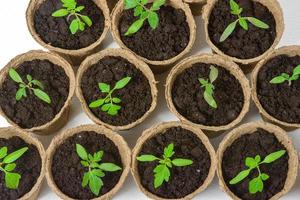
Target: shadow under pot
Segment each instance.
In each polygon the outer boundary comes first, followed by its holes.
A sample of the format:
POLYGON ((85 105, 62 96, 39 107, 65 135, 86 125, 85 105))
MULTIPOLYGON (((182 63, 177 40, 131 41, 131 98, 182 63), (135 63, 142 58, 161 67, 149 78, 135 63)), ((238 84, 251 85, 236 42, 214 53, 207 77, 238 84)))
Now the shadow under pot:
POLYGON ((39 134, 49 134, 54 132, 63 126, 67 122, 69 114, 71 100, 75 90, 75 78, 73 70, 69 63, 57 55, 52 53, 40 51, 30 51, 14 58, 1 70, 0 77, 0 112, 7 120, 11 124, 16 127, 29 131, 33 131, 39 134))
POLYGON ((277 124, 288 130, 300 128, 300 95, 299 91, 300 87, 300 46, 287 46, 278 49, 261 61, 258 64, 252 74, 252 97, 262 116, 267 120, 277 124))
POLYGON ((132 128, 145 120, 152 112, 156 106, 157 98, 157 93, 156 82, 153 74, 147 64, 136 58, 133 54, 126 50, 118 49, 109 49, 100 52, 89 57, 82 63, 78 72, 77 79, 77 95, 84 110, 93 121, 98 124, 104 125, 114 130, 126 130, 132 128))
POLYGON ((203 12, 203 17, 205 24, 206 39, 210 47, 218 54, 232 61, 246 65, 254 64, 262 59, 277 46, 283 34, 284 26, 283 12, 277 0, 264 0, 260 1, 256 0, 210 0, 206 5, 203 12))
POLYGON ((190 51, 194 43, 196 35, 196 25, 189 6, 181 1, 173 0, 169 0, 163 5, 159 3, 160 1, 154 1, 150 0, 143 8, 139 4, 126 5, 126 3, 131 1, 119 1, 114 10, 112 16, 112 34, 115 40, 122 48, 130 50, 141 59, 147 63, 150 64, 153 71, 159 73, 166 71, 171 67, 171 64, 177 61, 190 51), (147 12, 146 7, 151 10, 147 12))
POLYGON ((184 124, 177 122, 169 122, 154 126, 145 131, 139 139, 133 151, 132 160, 132 172, 136 183, 142 192, 150 198, 159 200, 172 199, 191 199, 199 193, 205 190, 212 181, 214 177, 216 168, 216 157, 214 149, 205 135, 201 130, 194 126, 184 124))
POLYGON ((99 50, 100 46, 106 35, 110 26, 110 16, 106 0, 74 0, 74 3, 64 4, 62 0, 31 0, 28 6, 26 15, 28 28, 34 39, 42 46, 50 51, 54 51, 62 55, 71 60, 74 65, 80 65, 81 61, 87 56, 99 50))
POLYGON ((250 98, 250 88, 248 80, 238 66, 234 63, 214 54, 202 54, 202 55, 190 57, 182 61, 172 69, 167 78, 165 96, 166 94, 167 104, 171 112, 175 114, 181 121, 192 124, 205 131, 205 132, 209 137, 213 137, 237 125, 244 117, 249 110, 250 98))
POLYGON ((130 170, 131 154, 129 147, 122 137, 116 133, 102 126, 94 125, 86 125, 67 130, 53 139, 47 151, 46 172, 46 176, 48 184, 53 191, 61 198, 65 200, 78 199, 87 199, 102 200, 111 199, 118 191, 122 186, 130 170))
POLYGON ((288 193, 295 183, 298 172, 298 157, 297 152, 286 132, 277 126, 263 122, 251 122, 253 123, 244 124, 230 132, 221 143, 217 153, 218 161, 218 173, 220 186, 233 200, 260 200, 265 199, 275 200, 279 199, 284 195, 288 193))
POLYGON ((39 141, 28 134, 28 133, 12 127, 6 128, 0 128, 0 181, 1 179, 0 188, 0 199, 11 200, 26 200, 37 199, 39 194, 42 183, 45 173, 45 153, 44 149, 42 145, 39 141))
POLYGON ((188 3, 193 15, 196 16, 198 16, 202 14, 203 7, 207 2, 207 0, 184 0, 184 2, 188 3))

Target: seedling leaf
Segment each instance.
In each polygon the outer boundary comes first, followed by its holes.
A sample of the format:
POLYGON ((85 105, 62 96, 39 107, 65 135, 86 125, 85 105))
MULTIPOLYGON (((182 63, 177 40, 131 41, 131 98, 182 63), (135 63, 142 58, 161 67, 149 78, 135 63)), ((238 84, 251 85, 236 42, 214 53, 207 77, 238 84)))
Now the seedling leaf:
POLYGON ((121 170, 122 169, 118 166, 112 163, 103 163, 101 164, 100 164, 99 168, 104 171, 112 172, 121 170))
POLYGON ((271 79, 270 83, 275 84, 280 84, 286 82, 284 81, 288 81, 289 85, 289 87, 292 83, 292 81, 298 80, 300 73, 300 65, 296 66, 293 70, 293 73, 290 77, 290 75, 286 73, 280 73, 282 74, 271 79))
POLYGON ((136 20, 129 28, 125 34, 125 36, 133 35, 134 34, 142 27, 145 20, 146 19, 143 18, 136 20))
POLYGON ((85 149, 82 145, 78 144, 76 144, 76 151, 79 157, 84 160, 87 161, 88 159, 88 155, 85 149))
POLYGON ((151 155, 142 155, 138 157, 137 156, 137 160, 143 162, 149 162, 154 161, 159 159, 155 156, 151 155))
POLYGON ((255 26, 262 29, 268 29, 269 27, 269 25, 258 19, 253 17, 247 17, 248 21, 254 25, 255 26))
POLYGON ((263 163, 271 163, 277 160, 283 156, 284 156, 286 152, 285 150, 281 150, 270 154, 266 157, 265 158, 263 161, 263 163))
POLYGON ((293 74, 294 75, 300 75, 300 65, 298 65, 295 69, 294 67, 293 74))
POLYGON ((184 159, 174 159, 172 162, 172 164, 179 167, 186 166, 193 164, 193 161, 192 160, 184 159))
POLYGON ((224 42, 232 33, 235 29, 237 24, 237 21, 233 21, 235 22, 230 23, 224 31, 220 38, 220 42, 224 42))
POLYGON ((148 18, 148 22, 152 29, 156 29, 158 25, 159 21, 159 17, 157 13, 153 12, 150 12, 148 18))
POLYGON ((258 192, 262 192, 264 187, 263 181, 262 181, 260 177, 259 177, 252 179, 249 183, 249 192, 252 194, 256 194, 258 192))
POLYGON ((9 71, 9 75, 12 80, 18 83, 23 83, 23 80, 22 79, 15 69, 11 68, 9 71))
POLYGON ((43 101, 49 104, 51 104, 51 100, 49 96, 43 91, 39 89, 33 89, 33 91, 35 95, 36 96, 43 101))
POLYGON ((22 148, 12 153, 11 153, 4 158, 3 163, 8 164, 12 163, 21 157, 28 149, 28 147, 23 147, 25 148, 22 148))
POLYGON ((242 171, 234 178, 230 181, 230 184, 233 185, 238 183, 245 179, 247 176, 248 178, 248 176, 250 172, 250 170, 245 170, 243 171, 242 171))
POLYGON ((248 30, 248 24, 245 18, 240 18, 239 21, 240 26, 245 30, 248 30))
POLYGON ((68 15, 69 13, 70 12, 66 9, 60 9, 58 10, 53 13, 52 14, 53 17, 63 17, 68 15))
POLYGON ((218 69, 216 68, 212 65, 210 67, 210 75, 209 76, 211 84, 212 83, 218 78, 218 69))
POLYGON ((2 159, 7 155, 7 151, 8 151, 7 147, 2 147, 0 150, 0 159, 2 159))
POLYGON ((20 174, 7 172, 6 174, 5 172, 5 183, 7 188, 12 189, 17 189, 19 185, 19 182, 21 178, 21 175, 20 174))

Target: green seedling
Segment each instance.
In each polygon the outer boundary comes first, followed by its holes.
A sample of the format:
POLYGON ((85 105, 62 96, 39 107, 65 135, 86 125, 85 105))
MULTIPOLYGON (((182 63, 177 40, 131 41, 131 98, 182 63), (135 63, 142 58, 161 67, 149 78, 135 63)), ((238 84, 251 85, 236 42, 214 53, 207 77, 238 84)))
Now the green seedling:
POLYGON ((232 34, 236 27, 238 23, 243 29, 247 31, 249 28, 248 22, 249 22, 255 26, 262 29, 268 29, 269 27, 269 25, 258 19, 254 17, 243 17, 241 16, 243 9, 244 8, 240 8, 240 7, 234 0, 230 0, 230 2, 231 14, 235 15, 239 18, 238 19, 228 25, 224 31, 220 38, 220 42, 223 42, 232 34))
POLYGON ((265 157, 265 158, 262 162, 261 160, 261 156, 259 155, 255 156, 255 158, 249 157, 246 158, 245 163, 245 165, 249 168, 245 170, 240 172, 237 176, 230 181, 231 186, 239 183, 249 176, 251 171, 256 169, 258 173, 257 177, 252 179, 249 183, 249 191, 251 194, 255 194, 259 192, 262 192, 264 188, 264 181, 268 180, 270 178, 268 174, 262 172, 260 168, 260 166, 264 164, 268 164, 274 162, 280 158, 285 155, 286 151, 285 150, 282 150, 272 153, 265 157))
POLYGON ((294 81, 298 80, 298 79, 300 75, 300 65, 299 65, 294 68, 293 73, 290 77, 290 75, 286 73, 282 73, 282 74, 273 78, 270 82, 270 83, 275 84, 280 84, 286 82, 284 81, 288 81, 289 86, 291 86, 293 80, 294 81))
POLYGON ((139 19, 134 22, 129 28, 125 34, 125 36, 129 36, 134 34, 140 30, 146 20, 147 20, 149 24, 152 29, 156 29, 158 27, 159 21, 159 17, 157 13, 157 12, 160 8, 162 6, 166 3, 166 0, 155 0, 150 8, 147 8, 146 5, 148 2, 148 0, 125 0, 125 8, 126 10, 130 9, 134 9, 134 15, 135 17, 139 17, 139 19))
POLYGON ((153 171, 154 173, 154 187, 156 188, 160 187, 163 183, 164 181, 167 182, 169 181, 171 174, 170 169, 168 168, 172 168, 174 164, 174 166, 179 167, 188 166, 193 164, 193 161, 188 159, 174 158, 176 159, 171 160, 171 157, 175 154, 174 149, 174 144, 172 143, 165 148, 164 147, 164 151, 163 158, 162 159, 150 154, 146 155, 142 155, 138 157, 137 158, 138 161, 143 162, 149 162, 158 161, 159 164, 155 167, 153 171))
POLYGON ((79 144, 76 144, 76 151, 79 157, 82 159, 80 163, 84 167, 88 168, 88 172, 85 172, 82 181, 82 187, 84 188, 88 185, 93 194, 97 196, 99 196, 101 188, 102 188, 104 184, 101 178, 105 177, 105 172, 114 172, 122 170, 122 168, 112 163, 100 163, 104 154, 104 152, 103 151, 99 151, 93 154, 88 154, 85 148, 79 144))
POLYGON ((211 107, 215 109, 217 108, 217 104, 213 96, 215 87, 213 84, 213 83, 218 77, 218 69, 212 65, 211 64, 210 69, 209 79, 205 80, 206 79, 200 78, 198 79, 200 83, 202 88, 205 88, 204 94, 203 95, 205 100, 208 104, 211 107))
POLYGON ((98 86, 100 90, 102 93, 106 93, 108 95, 104 98, 102 98, 92 102, 89 106, 91 108, 96 108, 101 107, 101 110, 112 116, 113 116, 117 115, 122 106, 118 105, 123 101, 121 99, 116 97, 112 97, 113 92, 117 90, 119 90, 123 88, 130 82, 131 78, 132 77, 125 77, 117 82, 114 87, 112 90, 109 84, 104 83, 99 83, 98 86))
POLYGON ((5 175, 5 186, 9 189, 16 189, 18 188, 21 177, 21 175, 12 171, 15 170, 16 166, 16 165, 15 161, 19 159, 28 149, 27 147, 22 148, 7 155, 8 151, 8 149, 7 147, 3 147, 1 148, 0 149, 0 171, 2 171, 5 175))
POLYGON ((40 81, 33 79, 31 75, 27 75, 26 78, 28 82, 28 84, 27 84, 23 81, 21 77, 15 69, 11 68, 9 71, 9 75, 11 79, 15 82, 19 84, 19 88, 16 93, 16 97, 15 97, 17 101, 20 101, 23 97, 27 97, 27 94, 26 89, 28 89, 30 93, 33 92, 33 94, 41 100, 49 104, 51 104, 51 100, 49 96, 42 90, 44 90, 44 86, 43 85, 40 81))
POLYGON ((77 33, 80 29, 80 31, 84 31, 87 24, 90 28, 91 27, 93 23, 91 19, 87 16, 79 13, 85 9, 85 6, 77 6, 77 4, 76 0, 61 0, 62 6, 63 8, 60 9, 52 13, 52 16, 55 17, 63 17, 67 16, 67 21, 70 21, 70 19, 73 15, 75 17, 71 22, 69 28, 71 32, 73 35, 77 33))

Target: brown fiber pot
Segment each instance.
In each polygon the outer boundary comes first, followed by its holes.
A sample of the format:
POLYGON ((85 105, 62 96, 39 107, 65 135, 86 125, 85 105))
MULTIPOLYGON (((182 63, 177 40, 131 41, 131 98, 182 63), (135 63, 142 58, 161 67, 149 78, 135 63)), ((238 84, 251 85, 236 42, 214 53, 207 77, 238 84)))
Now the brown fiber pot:
POLYGON ((198 16, 202 14, 202 11, 203 7, 207 2, 207 0, 184 0, 184 2, 188 3, 191 9, 194 16, 198 16))
MULTIPOLYGON (((17 56, 10 61, 0 72, 0 87, 5 79, 8 75, 9 70, 12 68, 18 68, 23 62, 30 61, 37 59, 42 60, 47 60, 54 64, 55 64, 63 68, 70 81, 69 90, 69 94, 67 99, 65 103, 60 112, 56 115, 54 119, 43 125, 38 127, 34 127, 29 129, 25 129, 26 131, 33 132, 43 135, 51 134, 59 129, 67 123, 69 116, 70 109, 71 105, 71 101, 75 91, 75 77, 74 72, 70 64, 64 59, 58 55, 54 53, 38 50, 34 50, 17 56)), ((5 117, 8 122, 15 127, 20 128, 18 125, 7 117, 0 107, 0 114, 5 117)))
POLYGON ((114 132, 102 126, 94 125, 84 125, 72 128, 62 132, 62 134, 56 136, 52 141, 46 153, 47 154, 46 159, 46 178, 49 186, 52 190, 54 192, 61 198, 65 200, 73 200, 66 195, 58 188, 53 179, 51 169, 53 156, 58 146, 62 144, 70 137, 74 135, 83 131, 92 131, 104 135, 112 141, 114 142, 118 149, 120 154, 123 166, 123 171, 119 181, 113 189, 107 193, 102 196, 92 199, 95 200, 108 200, 112 198, 120 189, 123 185, 130 170, 131 158, 131 152, 126 142, 121 136, 114 132))
POLYGON ((127 130, 132 128, 143 122, 153 111, 155 109, 157 102, 157 96, 158 90, 157 92, 155 77, 150 69, 147 64, 135 57, 135 55, 130 52, 126 50, 120 49, 107 49, 88 57, 81 65, 78 71, 77 78, 76 94, 81 103, 82 108, 89 117, 91 119, 96 123, 107 127, 111 129, 116 131, 123 130, 127 130), (81 84, 81 80, 84 73, 88 68, 95 64, 100 60, 109 56, 114 56, 121 57, 127 60, 131 63, 135 65, 135 67, 141 71, 148 80, 151 88, 152 100, 151 106, 147 112, 139 119, 132 123, 122 126, 114 126, 106 123, 102 121, 93 114, 90 109, 87 102, 86 102, 82 93, 81 84))
POLYGON ((174 67, 169 74, 167 78, 166 85, 165 94, 167 102, 168 107, 172 113, 176 115, 180 120, 180 121, 196 126, 204 131, 209 137, 213 137, 220 134, 220 133, 232 128, 241 122, 245 115, 248 113, 250 105, 251 93, 249 82, 242 71, 237 64, 218 55, 214 54, 201 54, 203 55, 192 56, 183 60, 174 67), (172 97, 172 90, 174 82, 179 74, 180 74, 186 69, 191 67, 194 63, 200 63, 215 64, 226 69, 239 81, 243 90, 244 96, 244 104, 241 112, 237 118, 229 124, 220 126, 208 126, 201 124, 196 124, 190 121, 180 114, 177 110, 173 102, 172 97))
POLYGON ((42 165, 40 174, 35 184, 31 190, 18 199, 19 200, 34 200, 38 199, 38 197, 43 181, 45 174, 45 166, 46 156, 44 148, 42 144, 37 139, 33 137, 28 133, 22 130, 12 127, 9 127, 5 128, 0 128, 0 138, 3 138, 8 139, 15 136, 20 138, 23 139, 26 143, 34 145, 37 149, 41 158, 42 165))
MULTIPOLYGON (((114 40, 118 43, 120 47, 128 50, 135 54, 138 58, 142 59, 145 62, 149 64, 152 70, 156 73, 161 73, 166 71, 170 68, 172 64, 179 60, 190 51, 195 41, 196 37, 196 24, 190 9, 188 5, 185 3, 181 1, 175 0, 167 0, 167 5, 169 5, 177 9, 181 9, 185 12, 187 20, 190 30, 190 40, 187 46, 181 53, 174 57, 167 60, 161 61, 150 60, 140 56, 136 53, 131 50, 125 45, 121 39, 119 31, 119 22, 121 15, 124 10, 124 0, 120 0, 115 7, 112 14, 112 27, 111 27, 114 40)), ((153 2, 153 0, 149 0, 149 2, 153 2)))
POLYGON ((136 159, 141 150, 144 143, 149 139, 153 137, 158 134, 162 133, 166 130, 173 127, 181 127, 194 133, 202 142, 208 151, 210 155, 211 160, 211 164, 208 175, 205 181, 197 190, 190 194, 180 199, 171 199, 174 200, 190 200, 198 194, 204 191, 210 184, 214 178, 217 164, 216 158, 216 154, 214 149, 206 135, 197 127, 190 125, 178 122, 166 122, 154 126, 144 131, 141 136, 137 141, 136 145, 132 152, 132 162, 131 171, 133 175, 135 181, 139 188, 147 197, 151 199, 162 200, 172 200, 170 199, 166 199, 158 196, 150 192, 142 186, 140 177, 138 171, 137 167, 138 163, 137 159, 136 159))
POLYGON ((87 47, 79 49, 73 50, 64 49, 56 47, 55 47, 50 44, 45 43, 39 36, 36 31, 34 25, 34 16, 36 11, 39 7, 45 0, 30 0, 26 13, 27 26, 32 36, 40 45, 49 50, 52 51, 56 52, 65 57, 67 58, 65 59, 70 59, 74 65, 80 65, 81 61, 87 56, 98 51, 102 42, 105 38, 110 27, 110 14, 109 9, 107 5, 106 0, 93 0, 94 2, 99 8, 102 11, 105 18, 104 22, 105 26, 102 34, 98 40, 94 43, 87 47))
POLYGON ((282 191, 275 195, 269 200, 275 200, 279 199, 283 196, 288 193, 295 183, 298 172, 298 154, 291 140, 285 131, 278 127, 274 125, 260 121, 257 122, 253 122, 241 125, 233 130, 225 137, 221 143, 217 152, 218 166, 217 170, 217 174, 219 178, 219 183, 222 190, 226 192, 232 199, 237 200, 241 199, 233 194, 227 186, 223 178, 222 171, 222 163, 223 155, 226 149, 231 145, 232 145, 235 140, 246 134, 250 134, 254 132, 259 128, 266 130, 271 133, 273 133, 276 137, 286 148, 289 155, 289 170, 287 176, 286 182, 282 191))
POLYGON ((218 0, 208 0, 206 5, 204 6, 203 13, 202 17, 203 17, 205 25, 205 30, 206 40, 208 44, 212 49, 213 51, 229 60, 245 65, 249 65, 257 63, 259 61, 265 57, 277 46, 279 42, 282 37, 284 30, 284 21, 282 8, 277 0, 252 0, 258 2, 262 4, 268 8, 273 15, 275 19, 276 23, 276 37, 273 44, 266 52, 259 56, 254 58, 248 59, 241 59, 227 55, 223 52, 216 46, 213 43, 210 39, 208 30, 209 22, 210 15, 215 4, 218 0))
POLYGON ((287 130, 293 130, 299 128, 300 128, 300 124, 298 124, 288 123, 275 118, 275 117, 271 116, 263 107, 260 102, 257 95, 257 77, 259 73, 261 68, 271 59, 278 56, 282 55, 295 56, 300 56, 300 46, 286 46, 275 50, 269 55, 260 61, 256 66, 252 74, 251 80, 252 84, 252 98, 254 102, 259 110, 259 112, 265 120, 278 125, 287 130))

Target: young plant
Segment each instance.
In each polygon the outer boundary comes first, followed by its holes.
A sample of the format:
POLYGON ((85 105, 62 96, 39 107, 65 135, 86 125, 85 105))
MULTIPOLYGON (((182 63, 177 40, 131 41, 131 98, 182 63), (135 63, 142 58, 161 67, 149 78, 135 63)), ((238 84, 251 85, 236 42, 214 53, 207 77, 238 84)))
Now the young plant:
POLYGON ((175 154, 174 149, 174 144, 172 143, 165 148, 164 147, 164 151, 163 158, 162 159, 150 154, 146 155, 142 155, 138 157, 137 158, 138 161, 143 162, 147 162, 158 161, 159 164, 154 168, 154 187, 156 188, 160 187, 163 183, 164 181, 167 182, 169 181, 171 174, 170 169, 168 168, 172 168, 174 164, 174 166, 179 167, 188 166, 193 164, 193 161, 188 159, 174 158, 176 159, 171 160, 171 157, 175 154))
POLYGON ((123 88, 130 82, 131 78, 132 77, 125 77, 117 82, 112 90, 109 84, 103 83, 99 83, 98 86, 101 92, 103 93, 107 93, 107 96, 104 98, 99 99, 90 103, 89 107, 92 108, 96 108, 101 107, 101 110, 112 116, 114 116, 118 114, 118 112, 121 108, 121 106, 117 104, 121 103, 122 100, 121 99, 116 97, 112 97, 112 95, 115 90, 119 90, 123 88))
POLYGON ((228 25, 224 31, 220 38, 220 42, 224 42, 232 33, 235 29, 237 25, 237 23, 245 30, 247 31, 249 28, 248 22, 249 22, 255 26, 262 29, 268 29, 269 27, 269 25, 258 19, 254 17, 243 17, 241 16, 243 9, 244 8, 240 8, 240 7, 234 0, 230 0, 230 2, 231 14, 235 15, 239 18, 238 19, 228 25))
POLYGON ((293 73, 290 77, 290 75, 286 73, 282 73, 282 74, 273 78, 270 82, 270 83, 275 84, 280 84, 286 82, 284 81, 288 81, 289 86, 291 86, 292 82, 293 81, 298 80, 298 79, 300 75, 300 65, 299 65, 294 68, 293 73))
POLYGON ((218 69, 212 65, 211 64, 210 69, 209 79, 205 80, 206 79, 200 78, 198 79, 200 83, 202 88, 205 88, 204 95, 203 95, 205 100, 208 104, 211 107, 215 109, 217 108, 217 104, 213 96, 214 91, 215 87, 213 84, 213 83, 218 77, 218 69))
POLYGON ((125 8, 126 10, 130 9, 134 9, 134 15, 135 17, 139 17, 139 19, 134 22, 129 28, 125 34, 125 36, 127 36, 135 34, 143 25, 146 20, 147 20, 149 24, 152 29, 156 29, 158 27, 159 21, 159 17, 157 13, 157 12, 160 8, 162 6, 166 3, 166 0, 155 0, 150 8, 147 8, 146 5, 148 2, 148 0, 125 0, 125 8))
POLYGON ((272 153, 265 157, 263 161, 261 161, 261 156, 259 155, 255 156, 255 158, 249 157, 246 158, 245 163, 245 165, 249 168, 245 170, 240 172, 237 176, 230 181, 231 186, 239 183, 249 176, 251 171, 256 169, 258 173, 258 176, 250 181, 248 186, 250 194, 255 194, 259 192, 262 192, 264 188, 264 181, 268 180, 270 178, 268 174, 262 172, 260 168, 260 166, 264 164, 268 164, 274 162, 283 156, 286 152, 285 150, 282 150, 272 153))
POLYGON ((19 185, 19 182, 21 178, 21 175, 17 173, 15 173, 12 171, 16 168, 16 164, 15 161, 19 159, 28 149, 27 147, 22 148, 7 155, 8 151, 8 149, 7 147, 4 147, 0 148, 0 171, 2 171, 5 175, 5 186, 9 189, 17 189, 19 185))
POLYGON ((82 181, 82 187, 84 188, 88 185, 93 194, 97 196, 99 196, 100 191, 102 187, 104 184, 101 178, 105 177, 105 172, 114 172, 122 170, 122 168, 112 163, 99 163, 102 159, 104 153, 103 151, 99 151, 93 154, 88 154, 85 148, 79 144, 76 144, 76 151, 79 157, 82 159, 81 164, 84 167, 88 168, 88 172, 84 173, 84 175, 82 181))
POLYGON ((67 16, 67 21, 70 21, 70 19, 73 15, 75 17, 71 22, 69 28, 71 32, 73 35, 77 33, 78 30, 83 31, 84 31, 87 24, 90 28, 91 27, 93 23, 91 19, 88 16, 80 14, 81 11, 85 9, 85 6, 77 6, 77 4, 76 0, 61 0, 62 6, 63 8, 60 9, 52 13, 52 16, 55 17, 63 17, 67 16))
POLYGON ((19 101, 24 97, 27 97, 27 94, 26 89, 28 89, 30 93, 33 92, 33 94, 41 100, 49 104, 51 104, 51 100, 49 96, 42 90, 44 90, 44 86, 43 85, 40 81, 33 79, 31 75, 27 75, 26 78, 28 82, 28 84, 27 84, 23 81, 21 77, 15 69, 11 68, 9 71, 9 75, 11 79, 15 82, 19 84, 19 88, 16 94, 16 100, 19 101))

